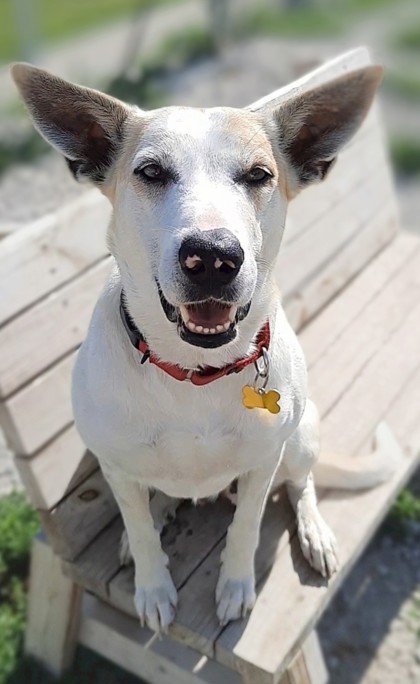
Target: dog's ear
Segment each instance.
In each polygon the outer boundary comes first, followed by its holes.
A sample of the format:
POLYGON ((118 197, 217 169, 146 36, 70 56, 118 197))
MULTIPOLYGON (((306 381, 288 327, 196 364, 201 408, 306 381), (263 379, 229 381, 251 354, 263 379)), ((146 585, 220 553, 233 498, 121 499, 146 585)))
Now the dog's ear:
POLYGON ((277 140, 295 179, 293 194, 308 184, 323 180, 334 162, 338 152, 352 137, 363 121, 371 105, 378 86, 382 79, 383 69, 379 66, 370 66, 353 71, 309 91, 299 94, 284 102, 270 112, 274 117, 277 140))
POLYGON ((99 184, 104 181, 121 145, 124 124, 131 109, 119 101, 100 92, 70 83, 47 72, 30 65, 20 63, 12 66, 11 73, 14 80, 37 129, 50 144, 65 156, 72 172, 79 181, 87 179, 99 184))

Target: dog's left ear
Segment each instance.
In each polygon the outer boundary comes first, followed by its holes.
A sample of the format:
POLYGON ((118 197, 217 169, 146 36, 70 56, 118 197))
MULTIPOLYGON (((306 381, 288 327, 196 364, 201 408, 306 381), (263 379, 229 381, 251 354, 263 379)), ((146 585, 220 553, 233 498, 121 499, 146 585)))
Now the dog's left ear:
POLYGON ((383 69, 379 66, 370 66, 348 73, 323 85, 296 96, 278 106, 270 115, 274 117, 277 139, 281 150, 285 156, 294 178, 292 194, 311 183, 323 180, 334 162, 338 152, 353 136, 363 121, 371 105, 378 86, 382 79, 383 69))
POLYGON ((51 145, 65 156, 72 172, 78 180, 90 180, 101 185, 106 177, 119 150, 122 139, 124 124, 131 110, 120 101, 97 91, 70 83, 45 71, 27 64, 14 64, 11 73, 36 128, 51 145))

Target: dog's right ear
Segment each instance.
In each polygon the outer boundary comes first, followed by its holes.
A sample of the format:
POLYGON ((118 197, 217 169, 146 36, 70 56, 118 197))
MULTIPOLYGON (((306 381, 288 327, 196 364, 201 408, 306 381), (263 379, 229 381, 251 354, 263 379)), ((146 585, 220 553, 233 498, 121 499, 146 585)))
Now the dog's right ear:
POLYGON ((12 66, 11 74, 37 129, 50 144, 65 156, 72 172, 78 180, 87 179, 99 184, 104 182, 122 144, 124 124, 130 112, 130 108, 118 100, 97 91, 70 83, 45 71, 27 64, 19 63, 12 66))

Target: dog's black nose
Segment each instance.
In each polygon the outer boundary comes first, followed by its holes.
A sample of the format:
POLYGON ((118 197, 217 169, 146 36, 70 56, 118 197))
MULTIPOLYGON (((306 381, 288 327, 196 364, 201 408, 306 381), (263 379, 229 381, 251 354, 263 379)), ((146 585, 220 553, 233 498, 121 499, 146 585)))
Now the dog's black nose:
POLYGON ((244 253, 238 239, 227 229, 214 229, 195 233, 185 238, 179 250, 179 259, 182 270, 191 282, 211 291, 212 287, 226 285, 232 282, 237 275, 244 261, 244 253))

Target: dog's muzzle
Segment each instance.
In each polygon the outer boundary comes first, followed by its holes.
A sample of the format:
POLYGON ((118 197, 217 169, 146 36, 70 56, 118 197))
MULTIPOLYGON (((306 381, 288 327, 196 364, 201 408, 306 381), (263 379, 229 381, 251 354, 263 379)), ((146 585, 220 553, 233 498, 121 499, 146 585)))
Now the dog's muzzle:
POLYGON ((226 229, 216 229, 191 233, 185 237, 179 248, 178 258, 183 278, 183 289, 186 301, 177 307, 170 304, 160 291, 161 303, 168 319, 178 324, 180 338, 192 345, 210 348, 219 347, 235 339, 237 332, 237 323, 247 315, 250 307, 250 302, 245 306, 239 306, 236 280, 244 261, 244 253, 239 241, 233 233, 226 229))

